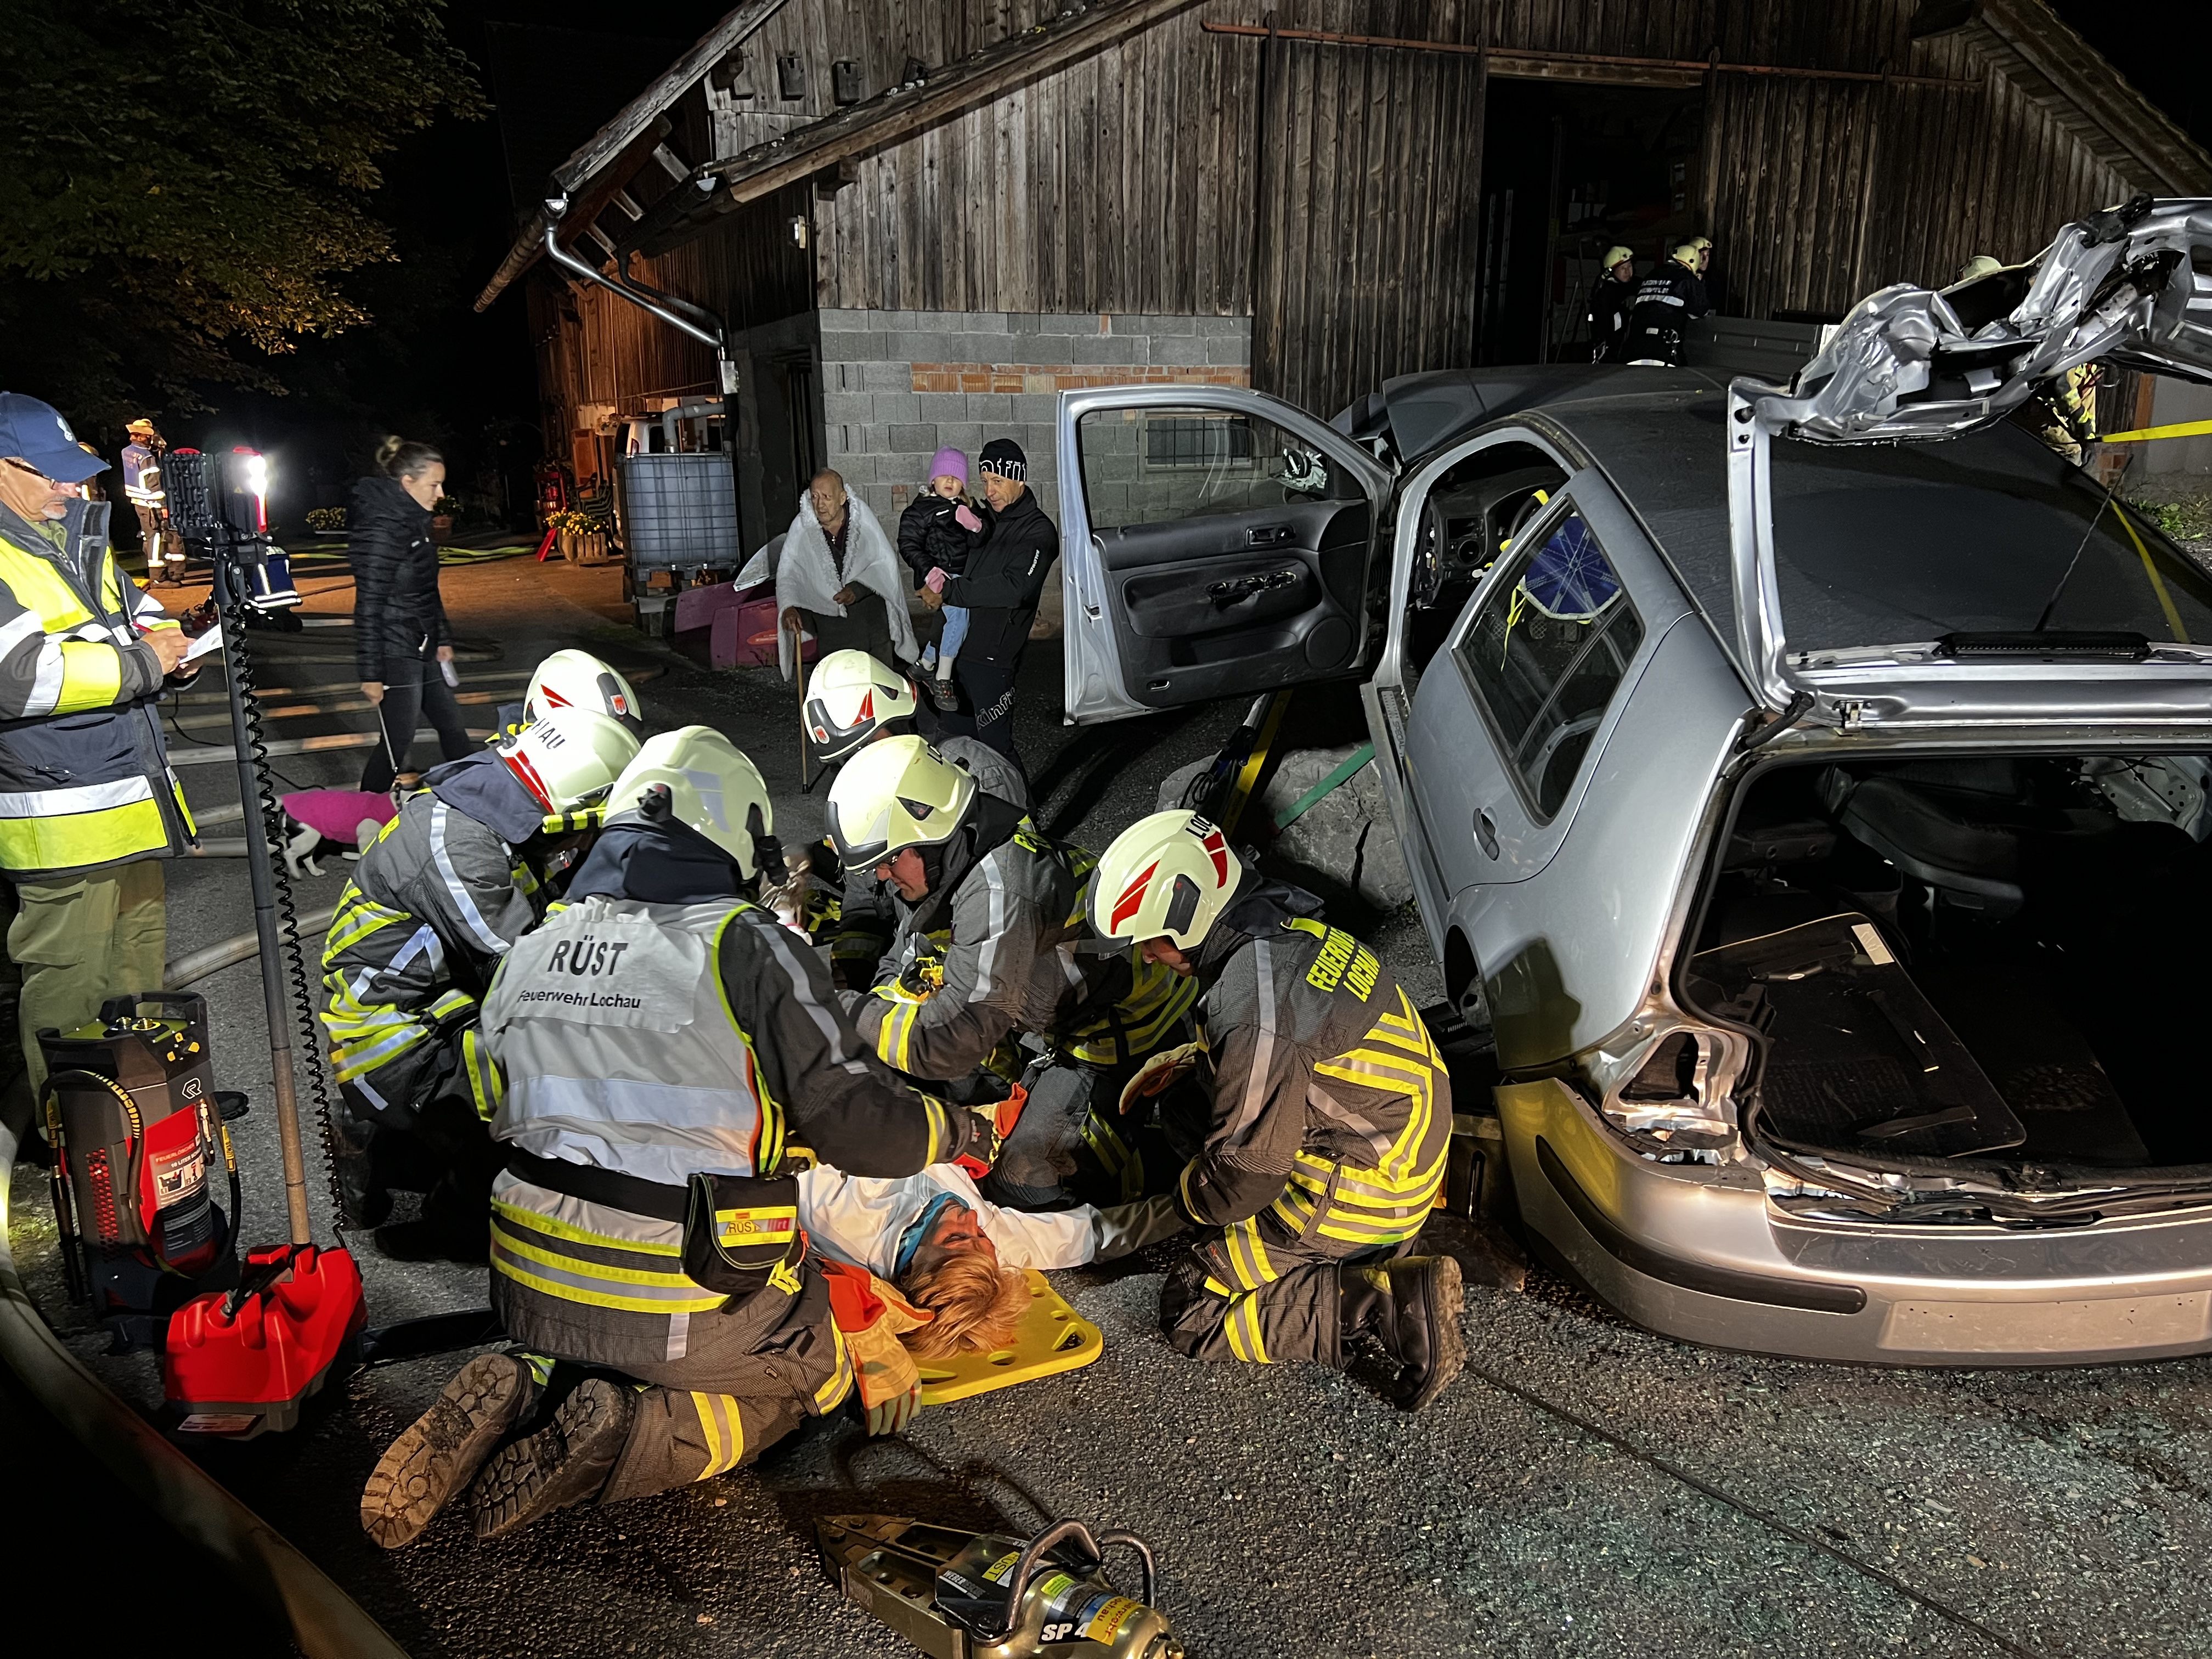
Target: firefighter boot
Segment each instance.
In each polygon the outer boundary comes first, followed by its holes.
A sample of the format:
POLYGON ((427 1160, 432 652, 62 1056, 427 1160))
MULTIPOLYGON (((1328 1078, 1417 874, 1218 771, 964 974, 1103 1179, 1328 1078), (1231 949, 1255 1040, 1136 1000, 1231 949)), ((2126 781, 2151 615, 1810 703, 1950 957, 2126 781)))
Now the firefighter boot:
POLYGON ((512 1353, 488 1353, 473 1358, 447 1383, 428 1411, 392 1443, 371 1473, 361 1498, 362 1524, 373 1540, 387 1550, 410 1544, 425 1529, 451 1497, 465 1487, 507 1431, 524 1417, 537 1395, 537 1382, 526 1361, 512 1353))
POLYGON ((1458 1320, 1464 1297, 1457 1261, 1448 1256, 1406 1257, 1375 1266, 1348 1267, 1340 1273, 1340 1339, 1363 1334, 1371 1335, 1402 1369, 1393 1397, 1399 1406, 1411 1412, 1423 1409, 1437 1398, 1465 1365, 1465 1346, 1458 1320))
POLYGON ((586 1379, 567 1397, 547 1427, 501 1450, 484 1468, 470 1493, 475 1534, 480 1540, 495 1537, 526 1526, 546 1514, 593 1498, 605 1485, 624 1448, 635 1412, 632 1390, 595 1376, 586 1379))

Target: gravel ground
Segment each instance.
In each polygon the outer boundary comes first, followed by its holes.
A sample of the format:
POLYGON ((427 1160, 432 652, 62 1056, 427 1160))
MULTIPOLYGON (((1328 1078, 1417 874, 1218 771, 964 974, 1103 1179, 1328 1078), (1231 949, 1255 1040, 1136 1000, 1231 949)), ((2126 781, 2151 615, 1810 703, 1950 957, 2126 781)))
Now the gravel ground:
MULTIPOLYGON (((890 1512, 1024 1530, 1066 1514, 1136 1528, 1159 1550, 1165 1604, 1193 1655, 1828 1656, 1836 1654, 2184 1656, 2212 1651, 2212 1597, 2200 1565, 2212 1543, 2212 1359, 2082 1371, 1899 1372, 1811 1365, 1695 1349, 1633 1329, 1539 1268, 1519 1292, 1471 1288, 1466 1321, 1474 1368, 1430 1413, 1408 1419, 1381 1401, 1365 1375, 1200 1366, 1178 1358, 1153 1334, 1160 1259, 1057 1275, 1060 1288, 1108 1337, 1104 1358, 1073 1376, 923 1413, 905 1437, 872 1443, 848 1419, 812 1425, 738 1474, 647 1501, 561 1515, 512 1540, 480 1547, 449 1516, 413 1548, 388 1557, 366 1544, 353 1519, 359 1484, 382 1445, 421 1408, 456 1362, 445 1357, 388 1366, 350 1380, 299 1434, 210 1455, 219 1474, 325 1565, 416 1655, 893 1655, 912 1652, 832 1592, 815 1563, 810 1519, 823 1513, 890 1512)), ((615 573, 508 562, 453 571, 446 584, 458 631, 503 650, 471 677, 526 668, 554 643, 582 643, 666 672, 641 689, 656 725, 700 720, 732 732, 763 767, 788 840, 819 830, 821 795, 799 796, 792 729, 793 695, 769 674, 708 674, 623 628, 615 573)), ((1218 708, 1094 733, 1060 726, 1057 647, 1032 651, 1019 741, 1066 832, 1095 847, 1151 805, 1158 779, 1216 747, 1242 710, 1218 708)), ((249 1088, 258 1109, 242 1122, 249 1238, 278 1237, 282 1212, 256 969, 247 963, 207 981, 224 1085, 249 1088)), ((245 872, 235 860, 173 868, 172 955, 246 927, 245 872)), ((483 1303, 483 1271, 388 1263, 361 1243, 374 1322, 483 1303)), ((18 1168, 15 1243, 48 1316, 67 1326, 41 1181, 18 1168)), ((1438 994, 1418 925, 1400 915, 1367 930, 1424 1000, 1438 994)), ((270 684, 345 678, 342 663, 276 667, 276 658, 340 648, 334 629, 268 649, 270 684)), ((142 1401, 155 1394, 150 1361, 100 1360, 101 1371, 142 1401)), ((338 781, 359 752, 286 764, 294 784, 338 781)), ((186 775, 196 802, 228 799, 219 767, 186 775)), ((1341 707, 1300 705, 1300 738, 1345 718, 1341 707)), ((302 884, 303 909, 336 897, 337 874, 302 884)), ((348 596, 333 588, 316 605, 342 615, 348 596)))

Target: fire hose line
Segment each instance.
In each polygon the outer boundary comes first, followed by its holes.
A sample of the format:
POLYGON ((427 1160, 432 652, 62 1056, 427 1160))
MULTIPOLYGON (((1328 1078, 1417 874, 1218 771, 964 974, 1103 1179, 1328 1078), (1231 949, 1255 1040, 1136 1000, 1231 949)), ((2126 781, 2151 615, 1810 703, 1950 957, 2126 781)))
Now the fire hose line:
POLYGON ((1987 1641, 2014 1659, 2044 1659, 2043 1656, 2008 1638, 1961 1610, 1911 1585, 1881 1568, 1735 1495, 1575 1411, 1507 1379, 1469 1359, 1464 1365, 1466 1373, 1691 1488, 1703 1496, 1803 1547, 1826 1555, 1922 1608, 1987 1641))
POLYGON ((408 1659, 404 1651, 357 1603, 299 1550, 168 1442, 72 1354, 45 1322, 27 1293, 13 1256, 9 1231, 10 1184, 18 1138, 0 1124, 0 1355, 41 1405, 170 1528, 207 1551, 287 1626, 307 1659, 408 1659))
MULTIPOLYGON (((264 755, 289 755, 374 747, 381 740, 379 732, 343 732, 318 737, 268 741, 260 746, 264 755)), ((222 744, 171 750, 168 758, 171 768, 237 761, 234 745, 222 744)), ((438 733, 427 727, 417 730, 413 741, 435 745, 438 733)), ((494 735, 489 729, 469 728, 467 735, 477 740, 487 740, 494 735)))
MULTIPOLYGON (((167 989, 181 989, 225 968, 253 959, 258 950, 258 933, 250 931, 170 960, 165 967, 164 983, 167 989)), ((313 935, 328 927, 335 915, 335 905, 300 915, 297 926, 301 935, 313 935)))

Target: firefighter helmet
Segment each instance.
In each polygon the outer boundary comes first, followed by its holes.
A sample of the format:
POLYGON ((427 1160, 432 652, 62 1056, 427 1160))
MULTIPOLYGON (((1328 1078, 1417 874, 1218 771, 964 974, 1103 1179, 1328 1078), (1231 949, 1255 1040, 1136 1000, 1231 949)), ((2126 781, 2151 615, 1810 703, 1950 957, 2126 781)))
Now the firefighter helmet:
POLYGON ((523 700, 526 720, 541 720, 550 710, 570 707, 593 710, 620 721, 640 738, 643 736, 641 704, 626 678, 598 657, 579 649, 567 648, 554 653, 538 665, 529 683, 523 700))
POLYGON ((2003 267, 1999 260, 1987 254, 1978 254, 1967 261, 1960 270, 1955 281, 1955 284, 1964 284, 1974 282, 2001 270, 2003 267))
POLYGON ((591 709, 564 708, 548 710, 543 718, 501 739, 494 752, 549 816, 564 814, 604 803, 617 778, 638 753, 638 739, 614 720, 591 709))
POLYGON ((1100 860, 1091 886, 1092 926, 1101 937, 1139 941, 1164 937, 1180 951, 1196 947, 1241 881, 1243 867, 1218 826, 1197 813, 1181 809, 1142 817, 1113 841, 1100 860))
POLYGON ((1634 256, 1632 250, 1626 246, 1616 245, 1607 251, 1601 261, 1601 269, 1608 272, 1620 264, 1626 262, 1632 262, 1634 256))
POLYGON ((1670 258, 1674 262, 1692 269, 1696 267, 1700 251, 1693 242, 1687 241, 1676 245, 1671 251, 1670 258))
POLYGON ((125 428, 126 432, 135 436, 152 436, 156 429, 153 422, 146 417, 138 417, 128 422, 125 428))
POLYGON ((843 759, 866 745, 889 723, 914 719, 918 702, 914 686, 905 676, 865 651, 847 648, 824 655, 807 681, 804 726, 818 757, 826 763, 843 759))
POLYGON ((747 879, 757 874, 773 850, 773 805, 766 786, 756 765, 720 733, 705 726, 692 726, 648 738, 616 782, 610 799, 610 818, 639 817, 650 820, 669 817, 699 834, 729 856, 747 879))
POLYGON ((976 794, 975 779, 918 735, 902 735, 871 744, 844 766, 830 789, 828 804, 830 835, 847 872, 871 871, 905 848, 936 846, 950 841, 967 816, 976 794))

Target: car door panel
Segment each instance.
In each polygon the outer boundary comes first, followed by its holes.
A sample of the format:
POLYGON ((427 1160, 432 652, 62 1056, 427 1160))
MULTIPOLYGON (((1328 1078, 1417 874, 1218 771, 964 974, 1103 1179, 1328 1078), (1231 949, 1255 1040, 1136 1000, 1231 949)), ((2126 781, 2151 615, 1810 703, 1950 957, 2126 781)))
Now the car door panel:
POLYGON ((1364 503, 1305 503, 1098 532, 1107 588, 1125 625, 1116 634, 1125 685, 1136 700, 1162 708, 1287 684, 1347 665, 1356 650, 1370 511, 1364 503))
POLYGON ((1114 387, 1062 394, 1059 430, 1066 607, 1065 708, 1072 722, 1109 720, 1321 679, 1356 669, 1365 636, 1364 593, 1376 516, 1389 491, 1389 472, 1340 434, 1280 400, 1237 387, 1114 387))

